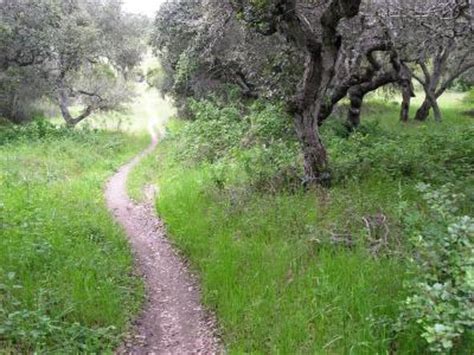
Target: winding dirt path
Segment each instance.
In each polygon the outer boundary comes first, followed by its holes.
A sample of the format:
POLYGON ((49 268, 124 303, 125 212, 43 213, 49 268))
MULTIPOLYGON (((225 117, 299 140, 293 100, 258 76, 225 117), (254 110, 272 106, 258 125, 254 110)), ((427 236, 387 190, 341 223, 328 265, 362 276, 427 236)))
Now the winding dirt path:
POLYGON ((108 208, 125 230, 129 238, 140 271, 145 279, 147 300, 141 315, 136 321, 134 332, 116 352, 120 354, 212 354, 221 353, 216 334, 215 319, 202 308, 200 301, 200 291, 196 278, 189 272, 185 262, 181 259, 167 240, 163 224, 155 214, 152 200, 143 204, 136 204, 127 195, 126 183, 128 175, 142 158, 153 151, 159 141, 156 134, 151 128, 152 142, 150 146, 118 171, 107 183, 105 192, 108 208))

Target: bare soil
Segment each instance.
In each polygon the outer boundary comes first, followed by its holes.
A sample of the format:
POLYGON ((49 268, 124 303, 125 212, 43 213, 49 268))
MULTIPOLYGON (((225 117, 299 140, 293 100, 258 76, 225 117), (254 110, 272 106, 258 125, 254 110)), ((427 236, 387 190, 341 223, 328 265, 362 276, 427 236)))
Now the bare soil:
MULTIPOLYGON (((216 319, 202 307, 200 300, 200 288, 196 277, 190 273, 185 261, 175 250, 168 240, 163 223, 156 215, 153 205, 153 198, 142 204, 136 203, 129 198, 126 187, 127 176, 143 157, 153 151, 158 141, 156 134, 152 134, 152 142, 149 147, 122 168, 108 181, 105 192, 108 207, 118 221, 125 229, 135 256, 137 266, 145 281, 146 289, 146 302, 142 313, 135 322, 133 332, 116 352, 120 354, 211 354, 222 353, 216 333, 216 319)), ((150 188, 146 195, 154 195, 150 188)))

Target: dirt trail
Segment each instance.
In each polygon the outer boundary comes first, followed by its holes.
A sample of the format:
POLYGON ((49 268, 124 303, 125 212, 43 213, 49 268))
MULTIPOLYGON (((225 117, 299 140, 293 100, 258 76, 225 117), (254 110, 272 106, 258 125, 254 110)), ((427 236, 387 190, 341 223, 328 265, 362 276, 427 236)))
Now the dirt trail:
POLYGON ((108 181, 105 192, 108 207, 128 235, 139 268, 145 280, 147 300, 143 311, 135 323, 134 332, 116 352, 123 354, 210 354, 221 353, 215 333, 215 319, 205 312, 200 303, 200 293, 196 278, 191 275, 184 262, 175 252, 166 237, 163 224, 154 212, 153 203, 136 204, 127 196, 126 181, 129 173, 145 155, 149 154, 156 147, 158 139, 152 128, 152 142, 149 147, 122 168, 108 181))

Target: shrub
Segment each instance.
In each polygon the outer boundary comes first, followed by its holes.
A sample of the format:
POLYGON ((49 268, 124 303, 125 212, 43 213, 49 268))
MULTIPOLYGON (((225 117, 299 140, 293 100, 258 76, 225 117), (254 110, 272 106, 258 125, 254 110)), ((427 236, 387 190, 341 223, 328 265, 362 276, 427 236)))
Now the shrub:
POLYGON ((451 181, 459 177, 465 177, 471 175, 474 162, 474 147, 472 143, 473 130, 464 128, 463 130, 430 130, 421 126, 416 132, 407 131, 389 132, 373 126, 367 126, 351 135, 347 140, 330 134, 328 138, 328 147, 332 161, 334 176, 336 183, 350 179, 360 181, 374 175, 378 175, 395 179, 406 178, 435 182, 441 184, 451 181))
POLYGON ((299 153, 299 146, 295 143, 280 140, 270 145, 260 145, 238 152, 237 159, 238 165, 242 167, 247 177, 247 183, 258 190, 274 192, 286 189, 296 189, 301 186, 301 164, 297 158, 299 153))
POLYGON ((0 146, 16 141, 23 140, 32 140, 43 139, 62 136, 71 134, 70 130, 63 127, 57 127, 45 119, 38 119, 26 125, 14 125, 12 124, 0 126, 0 146))
POLYGON ((281 104, 264 103, 258 101, 251 106, 247 119, 250 126, 246 134, 245 140, 248 145, 257 144, 271 144, 275 141, 283 140, 295 142, 296 138, 294 133, 294 129, 290 117, 285 112, 281 104))
MULTIPOLYGON (((272 191, 299 186, 302 173, 301 157, 291 120, 281 105, 259 100, 244 109, 230 105, 221 106, 218 100, 191 101, 190 107, 195 120, 184 125, 183 129, 170 138, 179 148, 174 151, 178 160, 191 166, 202 163, 219 163, 219 181, 228 179, 223 173, 233 174, 236 170, 246 175, 246 183, 260 190, 268 190, 272 191)), ((438 184, 442 184, 459 178, 463 179, 471 174, 474 163, 474 147, 472 143, 473 130, 464 126, 451 126, 441 130, 433 130, 426 126, 397 130, 384 128, 381 121, 376 119, 364 121, 357 131, 349 136, 343 120, 333 119, 322 127, 322 134, 329 152, 335 185, 353 181, 362 181, 377 175, 384 179, 389 178, 394 180, 405 179, 428 181, 438 184)))
POLYGON ((178 159, 193 164, 201 162, 213 162, 225 156, 231 150, 239 146, 245 128, 245 124, 241 119, 237 109, 230 107, 220 108, 214 104, 208 101, 195 101, 190 105, 196 120, 184 126, 184 127, 173 140, 180 148, 178 151, 178 159))
POLYGON ((422 193, 431 213, 431 221, 412 231, 410 238, 414 251, 412 262, 417 276, 408 286, 411 292, 403 307, 400 320, 402 328, 415 321, 422 329, 421 335, 426 341, 430 351, 438 353, 446 353, 460 347, 466 339, 466 334, 473 329, 474 325, 474 244, 474 221, 471 217, 458 215, 457 201, 463 198, 463 195, 452 193, 452 186, 446 185, 438 189, 434 189, 429 185, 421 184, 417 187, 422 193))
POLYGON ((176 159, 189 165, 205 163, 212 163, 216 184, 219 185, 236 171, 243 172, 246 176, 246 183, 260 190, 268 190, 273 191, 290 186, 299 186, 300 163, 298 158, 299 152, 291 122, 280 105, 258 101, 248 107, 245 115, 238 107, 226 105, 222 107, 210 100, 192 101, 189 106, 195 120, 186 124, 183 129, 173 136, 169 137, 180 148, 173 150, 176 159))

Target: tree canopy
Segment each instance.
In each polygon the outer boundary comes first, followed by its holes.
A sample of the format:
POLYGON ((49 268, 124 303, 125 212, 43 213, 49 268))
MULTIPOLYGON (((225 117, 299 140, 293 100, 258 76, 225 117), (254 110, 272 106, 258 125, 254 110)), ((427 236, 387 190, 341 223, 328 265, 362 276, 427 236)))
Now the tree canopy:
POLYGON ((62 114, 68 125, 74 126, 95 111, 116 108, 122 103, 130 99, 132 92, 127 80, 128 76, 140 62, 146 47, 141 37, 146 30, 147 21, 137 16, 122 13, 120 1, 111 0, 105 1, 96 0, 92 1, 71 0, 73 1, 20 0, 16 1, 2 1, 0 12, 0 42, 3 49, 0 55, 2 114, 14 121, 27 119, 25 111, 37 98, 47 97, 58 103, 62 114), (69 112, 72 104, 83 106, 82 112, 75 116, 69 112))
POLYGON ((442 119, 436 100, 458 78, 471 70, 474 64, 472 10, 467 1, 392 1, 384 0, 362 1, 347 1, 341 0, 312 2, 292 0, 264 1, 236 0, 188 2, 179 0, 166 3, 156 15, 151 43, 163 65, 165 78, 161 81, 163 90, 172 95, 184 112, 188 98, 200 98, 221 92, 226 85, 235 85, 243 97, 252 98, 259 97, 283 101, 288 112, 294 119, 294 124, 304 156, 306 181, 327 184, 330 180, 330 169, 324 145, 319 137, 318 128, 328 117, 337 103, 347 97, 350 101, 347 124, 349 131, 359 126, 361 108, 365 94, 390 84, 401 91, 403 98, 400 117, 403 122, 408 120, 410 100, 414 95, 413 79, 420 83, 427 96, 415 117, 419 120, 425 120, 430 109, 434 108, 436 120, 442 119))

